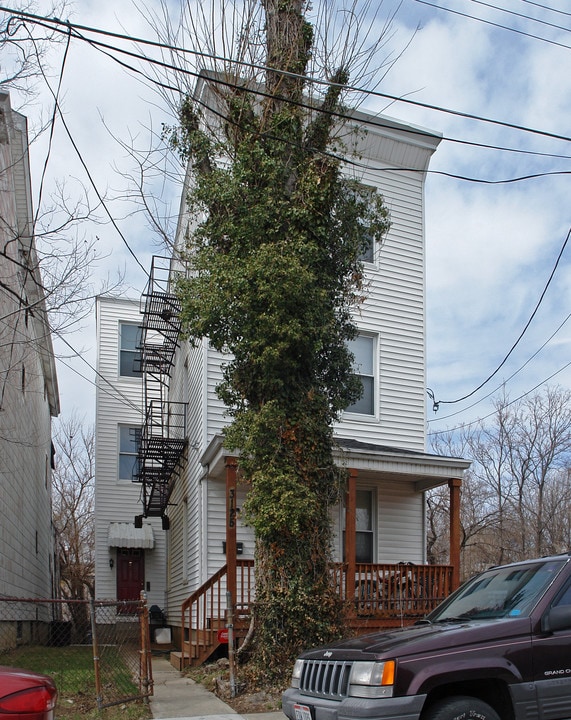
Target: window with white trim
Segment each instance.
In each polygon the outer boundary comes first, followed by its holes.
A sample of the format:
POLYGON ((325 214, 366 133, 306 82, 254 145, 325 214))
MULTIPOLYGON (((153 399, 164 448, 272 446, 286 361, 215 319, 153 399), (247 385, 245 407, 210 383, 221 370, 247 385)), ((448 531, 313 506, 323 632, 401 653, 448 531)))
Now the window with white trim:
POLYGON ((119 430, 118 476, 120 481, 132 481, 134 477, 138 472, 138 464, 137 455, 139 448, 141 436, 141 427, 120 425, 119 430))
POLYGON ((374 524, 373 522, 374 494, 372 490, 361 490, 357 489, 356 494, 356 563, 370 563, 374 562, 374 524))
MULTIPOLYGON (((375 520, 376 494, 374 490, 366 489, 356 489, 355 525, 356 534, 355 539, 355 561, 358 563, 373 563, 375 560, 375 541, 376 535, 375 520)), ((345 534, 345 513, 343 512, 342 520, 343 532, 343 558, 346 562, 345 551, 346 543, 345 534)))
POLYGON ((141 377, 140 354, 139 348, 141 337, 141 328, 137 325, 125 323, 119 323, 120 348, 119 357, 119 375, 123 377, 141 377))
POLYGON ((367 335, 359 335, 354 339, 348 342, 348 346, 354 357, 353 368, 354 372, 360 380, 363 390, 361 397, 355 402, 346 408, 346 412, 371 416, 375 416, 376 376, 375 368, 376 366, 375 358, 376 354, 376 341, 375 337, 367 335))

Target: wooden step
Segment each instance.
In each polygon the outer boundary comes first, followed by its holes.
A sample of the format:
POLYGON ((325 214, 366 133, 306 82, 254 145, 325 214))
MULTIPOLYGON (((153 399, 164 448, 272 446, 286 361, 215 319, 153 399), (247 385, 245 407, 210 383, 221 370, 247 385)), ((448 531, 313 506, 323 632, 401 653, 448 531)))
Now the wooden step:
POLYGON ((189 665, 188 655, 186 656, 183 664, 183 659, 182 652, 178 651, 172 651, 170 654, 170 663, 176 670, 183 671, 184 667, 189 665))

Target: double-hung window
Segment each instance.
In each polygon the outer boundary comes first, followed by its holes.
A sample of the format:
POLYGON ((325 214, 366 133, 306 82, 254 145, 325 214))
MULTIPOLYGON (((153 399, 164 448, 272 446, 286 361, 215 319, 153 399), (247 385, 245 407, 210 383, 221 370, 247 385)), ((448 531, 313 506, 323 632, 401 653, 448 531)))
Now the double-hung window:
POLYGON ((371 416, 375 416, 376 378, 376 341, 375 337, 367 335, 359 335, 348 343, 349 350, 353 353, 354 357, 353 371, 360 380, 363 390, 361 397, 354 403, 346 408, 347 412, 371 416))
POLYGON ((140 352, 139 348, 141 337, 141 328, 137 325, 125 323, 120 323, 119 329, 120 339, 119 368, 119 375, 123 377, 140 377, 141 373, 140 352))
POLYGON ((121 425, 119 427, 119 453, 118 457, 119 475, 119 480, 124 481, 132 481, 138 473, 138 464, 137 455, 139 448, 141 436, 141 427, 121 425))
MULTIPOLYGON (((376 495, 373 490, 365 489, 356 489, 356 503, 355 528, 356 532, 355 541, 355 559, 357 563, 373 563, 375 560, 375 538, 376 534, 375 519, 376 495)), ((343 527, 343 557, 346 561, 345 550, 345 516, 344 514, 342 519, 343 527)))

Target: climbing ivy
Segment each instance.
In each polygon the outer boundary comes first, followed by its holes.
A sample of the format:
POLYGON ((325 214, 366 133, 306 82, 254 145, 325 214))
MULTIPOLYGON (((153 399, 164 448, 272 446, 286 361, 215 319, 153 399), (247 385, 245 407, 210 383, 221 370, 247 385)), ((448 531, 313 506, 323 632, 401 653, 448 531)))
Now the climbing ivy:
POLYGON ((365 296, 366 286, 361 256, 371 242, 379 244, 388 226, 388 214, 379 194, 343 176, 339 154, 329 152, 340 121, 342 87, 349 79, 346 67, 338 69, 318 111, 309 109, 303 104, 304 75, 313 40, 313 28, 304 18, 302 0, 267 0, 263 4, 267 17, 268 70, 263 99, 243 87, 218 86, 215 95, 225 118, 216 136, 208 132, 200 104, 188 97, 180 108, 180 126, 167 132, 172 146, 193 165, 193 177, 187 203, 194 220, 186 254, 192 272, 179 283, 183 326, 191 339, 206 337, 214 349, 228 354, 218 392, 233 419, 225 433, 225 448, 240 450, 240 473, 249 490, 243 516, 256 532, 256 627, 253 660, 267 681, 282 680, 290 671, 293 658, 304 647, 322 643, 342 634, 342 603, 330 572, 332 535, 331 510, 340 500, 345 474, 333 461, 333 425, 342 410, 359 397, 362 387, 352 372, 352 356, 346 344, 357 335, 352 313, 365 296), (284 77, 280 70, 294 70, 301 78, 284 77))

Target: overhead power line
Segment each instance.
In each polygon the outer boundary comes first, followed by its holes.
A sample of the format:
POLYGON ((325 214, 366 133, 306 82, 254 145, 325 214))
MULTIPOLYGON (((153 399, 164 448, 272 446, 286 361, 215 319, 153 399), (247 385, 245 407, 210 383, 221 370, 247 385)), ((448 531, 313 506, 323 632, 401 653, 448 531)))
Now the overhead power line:
MULTIPOLYGON (((262 65, 226 58, 212 54, 178 47, 159 42, 131 36, 54 18, 50 18, 0 6, 1 11, 25 18, 44 26, 62 32, 74 31, 77 38, 94 44, 98 42, 81 36, 81 31, 123 40, 137 44, 149 46, 219 62, 229 62, 256 70, 277 72, 287 77, 302 78, 306 81, 318 85, 335 87, 335 83, 323 79, 308 77, 262 65)), ((550 132, 443 107, 352 85, 342 85, 344 90, 382 99, 403 103, 476 121, 559 140, 571 142, 571 137, 550 132)), ((144 55, 101 43, 102 46, 123 54, 195 77, 201 75, 198 71, 172 66, 167 63, 150 58, 144 55)), ((237 88, 236 84, 217 78, 211 78, 212 81, 225 86, 237 88)), ((258 90, 253 90, 253 94, 265 94, 258 90)), ((415 0, 425 4, 432 4, 421 0, 415 0)))
MULTIPOLYGON (((559 25, 515 11, 511 10, 479 0, 469 0, 475 4, 481 5, 495 10, 501 12, 521 18, 533 22, 567 32, 569 32, 569 28, 559 25)), ((512 30, 514 28, 506 28, 512 30)))
MULTIPOLYGON (((525 392, 521 394, 513 400, 506 403, 504 407, 508 407, 521 400, 528 395, 547 383, 566 369, 571 366, 571 361, 569 361, 549 376, 541 381, 525 392)), ((427 434, 429 435, 439 435, 454 432, 454 431, 469 427, 496 415, 494 410, 486 415, 471 422, 462 424, 453 428, 437 431, 432 431, 427 434)))
POLYGON ((548 280, 534 309, 526 324, 518 337, 504 358, 493 372, 473 390, 461 397, 454 400, 438 400, 432 390, 428 390, 429 396, 433 402, 433 408, 436 413, 442 404, 455 404, 463 401, 471 397, 489 382, 494 377, 505 364, 521 340, 531 324, 541 305, 554 276, 571 235, 571 227, 566 236, 548 280))
POLYGON ((567 12, 563 10, 553 8, 534 1, 535 0, 521 0, 521 1, 548 11, 551 12, 571 17, 571 12, 567 12))
POLYGON ((481 18, 456 10, 438 5, 427 0, 415 0, 419 3, 430 7, 473 20, 501 29, 505 30, 527 37, 566 49, 571 49, 571 45, 569 45, 545 38, 514 28, 481 18))

